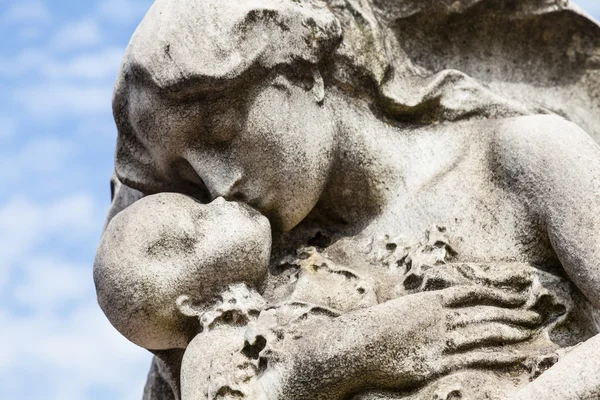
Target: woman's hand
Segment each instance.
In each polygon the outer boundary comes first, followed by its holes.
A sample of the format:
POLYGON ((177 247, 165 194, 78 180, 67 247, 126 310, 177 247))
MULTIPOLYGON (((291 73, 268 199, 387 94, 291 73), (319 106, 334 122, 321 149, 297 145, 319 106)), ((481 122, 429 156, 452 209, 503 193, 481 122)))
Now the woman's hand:
MULTIPOLYGON (((473 366, 494 368, 513 364, 526 357, 503 346, 529 340, 537 331, 542 322, 542 318, 538 313, 524 308, 529 297, 528 293, 515 293, 497 289, 474 286, 458 286, 434 292, 424 293, 407 297, 408 304, 402 306, 414 308, 408 312, 421 321, 413 320, 411 330, 414 336, 406 340, 413 342, 408 344, 413 348, 411 360, 403 360, 401 366, 403 379, 411 378, 407 381, 423 382, 434 376, 473 366)), ((392 367, 391 371, 399 371, 392 367)), ((397 365, 398 359, 393 365, 397 365)))
POLYGON ((349 394, 370 388, 402 390, 415 388, 435 377, 468 367, 500 368, 524 360, 526 355, 502 346, 523 341, 533 337, 542 321, 540 315, 525 308, 529 297, 529 287, 524 287, 517 291, 475 286, 456 286, 441 290, 410 295, 372 307, 343 315, 302 334, 285 345, 286 356, 268 366, 259 381, 268 398, 293 399, 343 399, 349 394))

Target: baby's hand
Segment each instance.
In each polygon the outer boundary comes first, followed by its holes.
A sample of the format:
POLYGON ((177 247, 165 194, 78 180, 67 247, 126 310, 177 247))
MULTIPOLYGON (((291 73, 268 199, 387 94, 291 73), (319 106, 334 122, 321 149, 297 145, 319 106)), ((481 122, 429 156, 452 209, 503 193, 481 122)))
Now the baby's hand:
POLYGON ((94 264, 94 276, 99 303, 110 321, 121 333, 134 343, 151 350, 184 348, 199 330, 198 319, 184 315, 180 309, 202 308, 232 283, 244 283, 250 287, 258 287, 266 278, 271 245, 271 230, 267 219, 249 207, 219 198, 209 204, 202 204, 189 197, 179 194, 166 193, 150 196, 140 200, 117 215, 108 226, 102 238, 94 264))

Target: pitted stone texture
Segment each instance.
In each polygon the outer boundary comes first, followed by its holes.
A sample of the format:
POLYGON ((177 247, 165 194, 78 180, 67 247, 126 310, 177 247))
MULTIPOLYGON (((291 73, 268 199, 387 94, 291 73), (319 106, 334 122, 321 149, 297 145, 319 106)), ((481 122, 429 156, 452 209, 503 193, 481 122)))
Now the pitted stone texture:
POLYGON ((600 295, 600 148, 591 137, 600 138, 599 25, 569 1, 531 0, 249 0, 157 0, 133 37, 117 80, 113 105, 118 134, 115 171, 120 182, 94 267, 99 300, 110 321, 127 337, 156 354, 145 400, 160 400, 168 387, 174 399, 356 399, 550 398, 558 391, 565 400, 598 395, 600 386, 591 376, 600 357, 597 347, 600 295))
POLYGON ((112 219, 104 233, 94 264, 94 274, 99 302, 112 324, 123 334, 138 345, 154 350, 161 350, 179 347, 185 348, 198 329, 198 320, 194 321, 194 310, 219 295, 222 289, 234 282, 244 282, 257 288, 266 277, 271 238, 268 221, 255 211, 239 204, 219 199, 206 206, 189 197, 176 194, 158 194, 141 199, 112 219))

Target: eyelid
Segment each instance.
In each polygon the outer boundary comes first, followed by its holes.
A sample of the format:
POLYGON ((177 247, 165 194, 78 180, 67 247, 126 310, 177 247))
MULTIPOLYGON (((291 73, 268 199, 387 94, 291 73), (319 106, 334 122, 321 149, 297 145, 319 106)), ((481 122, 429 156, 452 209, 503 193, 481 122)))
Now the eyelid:
POLYGON ((280 74, 276 75, 271 82, 271 86, 278 89, 282 90, 286 92, 286 94, 290 94, 291 92, 290 88, 292 84, 291 83, 286 77, 280 74))
POLYGON ((213 104, 205 111, 206 119, 205 129, 207 130, 206 138, 206 142, 215 144, 228 142, 234 139, 240 133, 244 126, 245 122, 244 114, 239 99, 224 99, 213 104))
POLYGON ((243 122, 237 112, 232 112, 225 115, 212 115, 208 120, 206 127, 208 131, 206 137, 206 143, 217 144, 229 142, 237 136, 243 127, 243 122))

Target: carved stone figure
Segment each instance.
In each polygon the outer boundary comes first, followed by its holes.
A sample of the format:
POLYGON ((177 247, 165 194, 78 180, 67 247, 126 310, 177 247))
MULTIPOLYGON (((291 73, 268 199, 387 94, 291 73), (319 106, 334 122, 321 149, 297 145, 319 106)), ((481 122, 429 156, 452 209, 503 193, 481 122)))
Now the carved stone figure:
POLYGON ((146 400, 253 399, 391 400, 396 399, 590 399, 600 397, 600 149, 593 138, 600 140, 600 27, 568 0, 156 0, 131 40, 116 83, 113 106, 118 133, 112 206, 93 269, 100 305, 115 328, 133 342, 155 353, 144 395, 146 400))

